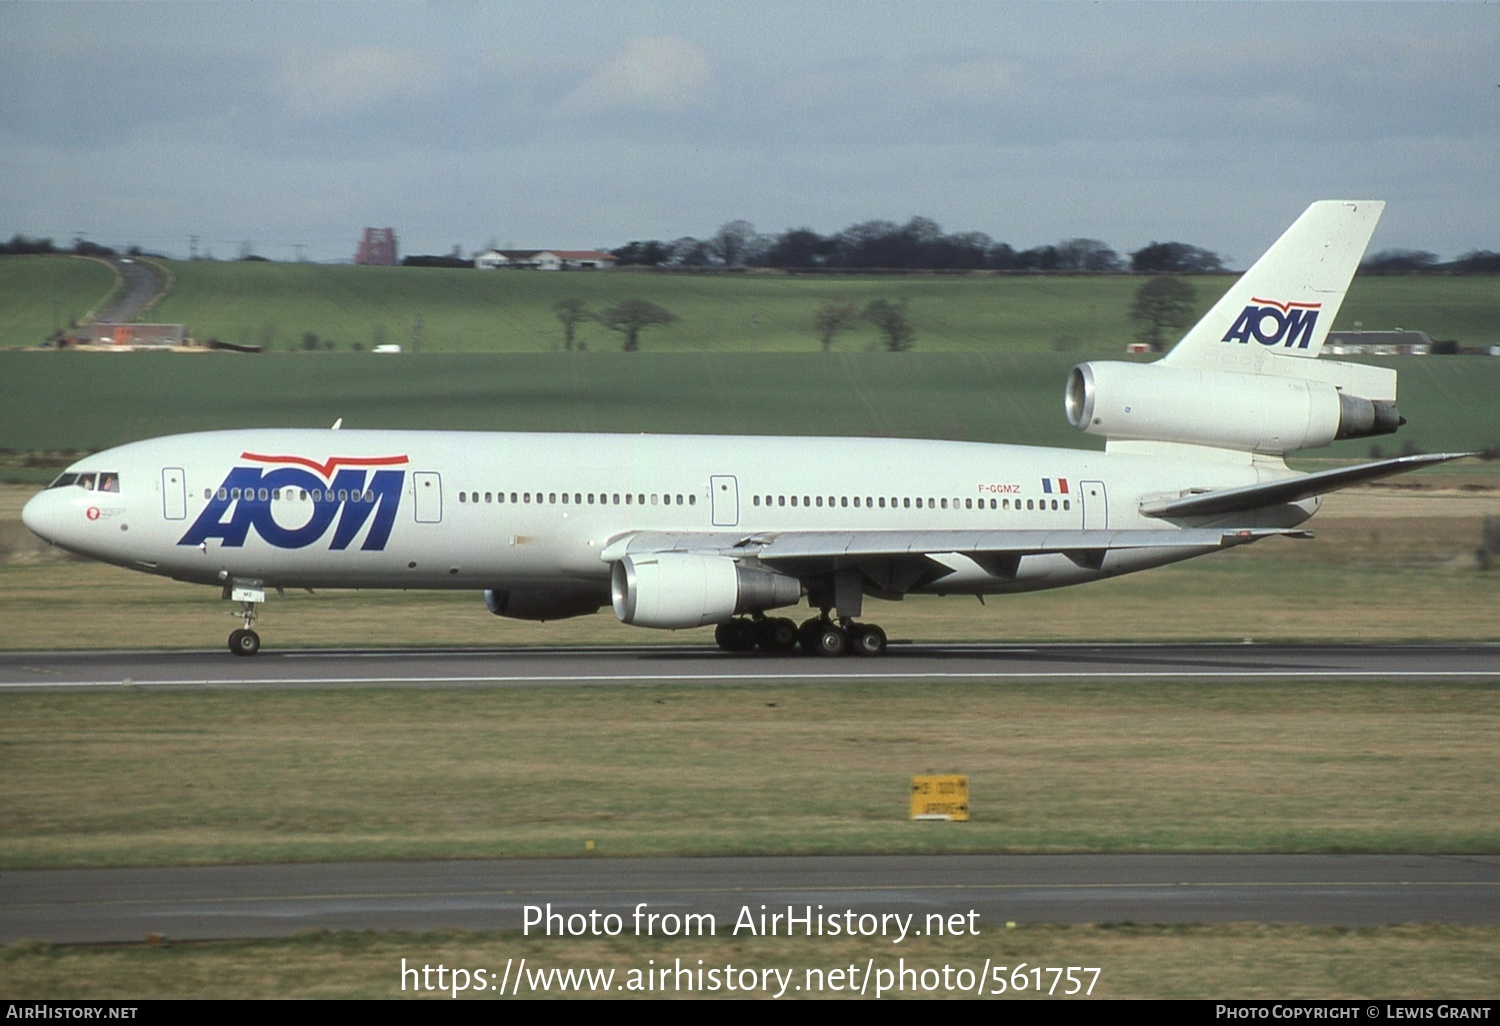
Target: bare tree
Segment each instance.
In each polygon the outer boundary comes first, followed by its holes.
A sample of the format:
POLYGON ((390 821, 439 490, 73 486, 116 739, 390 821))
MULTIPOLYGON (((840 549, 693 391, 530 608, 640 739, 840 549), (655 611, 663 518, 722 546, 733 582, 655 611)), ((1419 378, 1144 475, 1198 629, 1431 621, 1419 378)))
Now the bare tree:
POLYGON ((1142 322, 1142 328, 1137 332, 1136 340, 1148 344, 1156 352, 1163 348, 1165 329, 1186 327, 1191 321, 1194 310, 1195 290, 1192 285, 1178 277, 1158 276, 1150 279, 1137 290, 1129 315, 1131 319, 1142 322))
POLYGON ((740 265, 756 242, 758 237, 754 225, 744 220, 735 220, 722 225, 709 243, 709 250, 722 261, 727 268, 740 265))
POLYGON ((566 298, 555 303, 552 310, 562 324, 564 332, 564 349, 571 351, 574 347, 577 326, 583 322, 594 318, 582 301, 576 298, 566 298))
POLYGON ((845 299, 824 300, 815 313, 813 324, 825 352, 830 351, 836 336, 842 332, 856 326, 862 319, 861 312, 855 304, 845 299))
POLYGON ((669 324, 679 320, 673 313, 658 305, 644 300, 632 299, 622 302, 604 311, 599 317, 600 322, 609 329, 624 334, 623 352, 634 352, 639 350, 638 338, 641 331, 648 326, 669 324))
POLYGON ((875 326, 883 338, 886 349, 891 352, 900 352, 908 350, 914 345, 914 330, 906 313, 907 300, 903 299, 897 302, 893 302, 883 299, 876 299, 865 306, 864 318, 875 326))

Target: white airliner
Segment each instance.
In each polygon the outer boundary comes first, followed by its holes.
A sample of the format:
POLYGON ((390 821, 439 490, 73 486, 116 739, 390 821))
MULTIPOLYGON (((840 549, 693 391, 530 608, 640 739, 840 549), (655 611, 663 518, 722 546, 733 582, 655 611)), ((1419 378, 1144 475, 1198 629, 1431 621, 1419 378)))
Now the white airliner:
POLYGON ((492 613, 548 621, 595 612, 607 605, 627 624, 668 630, 713 625, 723 649, 878 655, 887 647, 881 628, 859 620, 865 596, 897 600, 910 593, 989 595, 1079 584, 1178 561, 1274 535, 1295 534, 1328 491, 1457 457, 1450 454, 1411 456, 1311 474, 1293 473, 1283 459, 1289 452, 1397 430, 1395 371, 1316 359, 1384 206, 1377 201, 1314 203, 1163 359, 1154 363, 1088 362, 1073 368, 1065 388, 1065 412, 1075 427, 1107 439, 1104 452, 928 440, 324 430, 246 430, 187 434, 132 443, 81 459, 26 505, 22 519, 35 534, 70 551, 131 569, 221 587, 224 598, 242 603, 243 626, 228 638, 232 653, 254 655, 261 643, 252 625, 268 588, 480 589, 492 613), (815 614, 803 623, 765 614, 805 599, 815 614))

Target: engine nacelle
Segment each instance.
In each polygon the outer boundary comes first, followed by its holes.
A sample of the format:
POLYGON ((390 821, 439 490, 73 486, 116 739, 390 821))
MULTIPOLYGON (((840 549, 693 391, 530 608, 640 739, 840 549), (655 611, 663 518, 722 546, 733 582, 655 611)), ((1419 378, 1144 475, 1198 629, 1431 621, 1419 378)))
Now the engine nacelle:
POLYGON ((606 603, 599 591, 564 591, 533 589, 511 589, 503 590, 489 589, 484 592, 484 600, 489 611, 498 616, 531 621, 551 621, 596 613, 606 603))
POLYGON ((630 625, 670 629, 689 628, 722 622, 739 613, 754 612, 796 603, 801 598, 801 583, 794 578, 764 570, 748 568, 727 557, 680 553, 660 553, 626 557, 612 566, 611 583, 613 607, 619 620, 630 625))
POLYGON ((1328 444, 1334 440, 1392 433, 1403 423, 1394 404, 1347 395, 1329 383, 1274 375, 1183 369, 1156 364, 1092 362, 1073 367, 1065 390, 1065 408, 1070 423, 1083 431, 1117 440, 1175 442, 1278 455, 1328 444))

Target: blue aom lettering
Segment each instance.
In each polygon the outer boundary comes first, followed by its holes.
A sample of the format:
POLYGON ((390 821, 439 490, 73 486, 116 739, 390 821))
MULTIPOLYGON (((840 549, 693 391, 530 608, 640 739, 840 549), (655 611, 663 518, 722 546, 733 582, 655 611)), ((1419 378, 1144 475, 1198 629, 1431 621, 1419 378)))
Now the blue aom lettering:
POLYGON ((1252 305, 1246 306, 1222 341, 1247 343, 1252 339, 1265 346, 1282 345, 1286 348, 1306 349, 1310 344, 1320 305, 1306 305, 1288 304, 1286 309, 1273 305, 1252 305))
POLYGON ((215 538, 225 547, 242 548, 251 529, 271 546, 286 549, 304 548, 322 539, 337 520, 330 549, 346 550, 369 523, 361 551, 381 551, 388 542, 401 498, 404 471, 382 469, 370 475, 363 469, 342 468, 329 483, 304 469, 283 467, 266 471, 253 467, 234 467, 178 545, 198 545, 215 538), (307 494, 308 502, 277 501, 271 498, 280 490, 307 494), (295 510, 300 522, 290 527, 276 522, 276 510, 284 516, 295 510))

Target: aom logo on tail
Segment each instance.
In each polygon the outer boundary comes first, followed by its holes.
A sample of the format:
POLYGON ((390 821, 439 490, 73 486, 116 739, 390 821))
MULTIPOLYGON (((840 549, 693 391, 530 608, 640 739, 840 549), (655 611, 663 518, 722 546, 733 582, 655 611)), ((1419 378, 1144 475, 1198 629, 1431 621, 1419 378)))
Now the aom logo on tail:
POLYGON ((1310 343, 1321 303, 1289 302, 1284 303, 1252 296, 1251 304, 1246 306, 1222 341, 1247 343, 1252 339, 1265 346, 1306 349, 1310 343))
POLYGON ((390 536, 402 495, 405 471, 392 469, 364 469, 406 465, 408 456, 370 457, 332 457, 322 463, 300 456, 266 455, 244 452, 240 459, 266 466, 240 466, 232 469, 178 545, 196 546, 216 537, 224 547, 242 547, 251 529, 269 545, 286 549, 304 548, 323 539, 331 526, 334 530, 329 549, 346 550, 368 525, 360 550, 383 550, 390 536))

